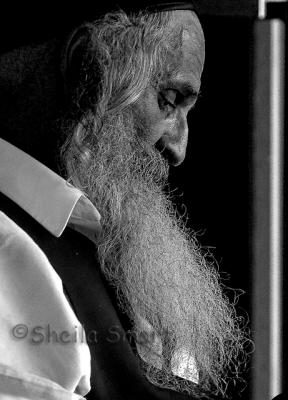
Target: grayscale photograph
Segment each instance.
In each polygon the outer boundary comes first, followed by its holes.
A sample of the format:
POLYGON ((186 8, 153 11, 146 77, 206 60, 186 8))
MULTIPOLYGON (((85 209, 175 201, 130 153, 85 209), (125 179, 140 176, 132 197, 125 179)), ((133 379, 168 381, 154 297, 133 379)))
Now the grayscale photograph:
POLYGON ((288 258, 287 160, 286 77, 288 0, 117 0, 70 2, 16 2, 12 0, 1 7, 0 40, 0 400, 288 400, 288 322, 286 317, 288 281, 285 265, 288 258))

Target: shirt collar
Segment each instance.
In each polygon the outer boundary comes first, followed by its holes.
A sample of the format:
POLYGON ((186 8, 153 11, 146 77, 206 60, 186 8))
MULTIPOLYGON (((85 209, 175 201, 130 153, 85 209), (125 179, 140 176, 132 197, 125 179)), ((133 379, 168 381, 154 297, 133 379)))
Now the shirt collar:
POLYGON ((75 227, 86 228, 90 231, 99 232, 100 228, 100 215, 98 211, 83 193, 44 165, 26 153, 4 140, 0 138, 0 191, 16 203, 27 212, 54 236, 59 237, 63 232, 69 222, 75 227))

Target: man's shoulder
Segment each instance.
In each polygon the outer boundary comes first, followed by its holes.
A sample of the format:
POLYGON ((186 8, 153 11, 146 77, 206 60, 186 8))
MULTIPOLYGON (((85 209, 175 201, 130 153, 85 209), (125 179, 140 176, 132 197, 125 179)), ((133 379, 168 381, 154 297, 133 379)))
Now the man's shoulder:
POLYGON ((26 236, 25 232, 6 214, 2 211, 0 209, 0 249, 2 257, 3 257, 3 253, 9 249, 11 250, 11 247, 15 247, 14 251, 15 249, 16 251, 16 245, 21 243, 26 236))
POLYGON ((6 247, 16 244, 20 245, 26 243, 26 245, 34 243, 33 241, 25 231, 10 217, 2 211, 0 209, 0 249, 4 249, 6 247))
POLYGON ((7 238, 7 237, 20 231, 21 229, 11 218, 0 209, 0 240, 7 238))
POLYGON ((45 276, 53 280, 53 285, 59 289, 62 285, 61 280, 44 253, 28 233, 24 230, 9 216, 2 211, 0 211, 0 261, 1 271, 0 275, 3 278, 16 281, 23 275, 26 276, 24 280, 27 284, 30 283, 29 278, 39 276, 39 279, 45 276))

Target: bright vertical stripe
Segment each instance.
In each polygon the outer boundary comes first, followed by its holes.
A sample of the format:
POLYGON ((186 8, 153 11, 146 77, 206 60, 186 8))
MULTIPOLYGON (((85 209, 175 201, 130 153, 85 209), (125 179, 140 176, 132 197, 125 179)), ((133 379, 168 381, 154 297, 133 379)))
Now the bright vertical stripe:
POLYGON ((271 20, 271 74, 270 87, 271 99, 270 140, 271 151, 270 155, 271 159, 270 180, 270 222, 271 226, 270 249, 270 280, 271 284, 270 291, 270 369, 271 373, 270 382, 270 394, 271 398, 280 393, 282 389, 282 318, 282 258, 283 240, 282 236, 283 204, 283 160, 284 114, 284 54, 285 50, 284 43, 284 25, 282 21, 278 20, 271 20))

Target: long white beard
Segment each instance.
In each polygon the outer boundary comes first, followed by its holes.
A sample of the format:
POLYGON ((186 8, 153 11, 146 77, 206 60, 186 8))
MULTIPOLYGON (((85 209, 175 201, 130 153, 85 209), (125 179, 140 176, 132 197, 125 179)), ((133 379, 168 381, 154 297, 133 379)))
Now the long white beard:
POLYGON ((199 385, 203 390, 224 391, 230 377, 237 378, 239 365, 238 357, 244 354, 243 347, 245 335, 239 326, 239 321, 235 314, 234 307, 223 294, 216 269, 208 263, 202 253, 193 233, 188 230, 177 214, 169 198, 163 191, 167 183, 168 171, 168 164, 157 151, 138 138, 146 135, 136 123, 132 112, 126 112, 105 119, 101 133, 95 135, 91 129, 89 143, 91 151, 89 165, 75 160, 75 151, 73 146, 68 147, 65 157, 68 172, 99 210, 102 218, 102 232, 99 241, 98 250, 102 271, 117 292, 120 307, 128 314, 135 327, 135 331, 139 330, 139 320, 148 322, 161 341, 161 355, 156 355, 161 369, 146 367, 148 378, 156 384, 178 390, 191 392, 195 390, 188 382, 175 380, 171 372, 171 362, 173 355, 185 350, 186 354, 193 356, 200 375, 199 385))

